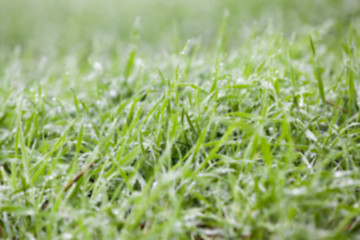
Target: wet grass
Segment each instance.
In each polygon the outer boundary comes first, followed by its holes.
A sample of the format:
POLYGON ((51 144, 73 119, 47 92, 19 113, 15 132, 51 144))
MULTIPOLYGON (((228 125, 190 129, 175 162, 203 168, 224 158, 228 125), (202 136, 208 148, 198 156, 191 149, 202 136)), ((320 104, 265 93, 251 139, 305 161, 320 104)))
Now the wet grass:
POLYGON ((359 236, 360 160, 359 68, 360 24, 359 7, 356 1, 306 1, 301 5, 284 1, 212 1, 193 4, 189 1, 169 3, 158 1, 131 3, 109 1, 100 5, 94 1, 63 2, 41 1, 35 3, 4 1, 0 2, 0 82, 0 238, 9 239, 355 239, 359 236))

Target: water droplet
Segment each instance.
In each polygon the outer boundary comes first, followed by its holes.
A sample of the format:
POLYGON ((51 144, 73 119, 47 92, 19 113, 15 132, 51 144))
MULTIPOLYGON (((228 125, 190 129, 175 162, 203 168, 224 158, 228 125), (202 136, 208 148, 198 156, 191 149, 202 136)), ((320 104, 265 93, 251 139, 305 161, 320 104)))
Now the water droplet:
POLYGON ((112 89, 112 90, 109 91, 110 98, 111 97, 113 98, 117 96, 117 91, 116 91, 112 89))
POLYGON ((102 71, 103 69, 103 67, 101 63, 99 62, 94 62, 93 64, 93 68, 98 71, 102 71))

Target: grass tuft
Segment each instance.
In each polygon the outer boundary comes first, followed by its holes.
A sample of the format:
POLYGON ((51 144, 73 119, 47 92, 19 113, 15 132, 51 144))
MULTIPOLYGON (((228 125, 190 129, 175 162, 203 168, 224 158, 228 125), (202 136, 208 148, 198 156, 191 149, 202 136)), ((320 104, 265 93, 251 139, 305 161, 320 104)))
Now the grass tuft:
POLYGON ((360 37, 360 6, 356 0, 331 1, 327 0, 279 1, 257 0, 155 1, 102 1, 88 0, 40 1, 34 2, 2 0, 0 4, 0 149, 0 239, 313 239, 356 239, 360 233, 359 212, 360 116, 359 109, 360 37))

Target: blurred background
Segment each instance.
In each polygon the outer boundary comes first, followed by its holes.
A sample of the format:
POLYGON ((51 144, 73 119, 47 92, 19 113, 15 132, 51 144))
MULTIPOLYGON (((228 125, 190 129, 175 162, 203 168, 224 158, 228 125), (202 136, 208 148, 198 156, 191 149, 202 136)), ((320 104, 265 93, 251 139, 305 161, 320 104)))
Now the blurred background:
POLYGON ((226 10, 230 13, 226 33, 230 40, 229 44, 236 45, 248 34, 253 34, 255 29, 258 33, 268 28, 280 31, 285 35, 290 37, 307 31, 318 26, 329 24, 333 27, 334 35, 339 35, 344 28, 360 16, 360 0, 303 0, 299 1, 279 0, 175 0, 135 0, 131 1, 119 0, 64 0, 60 1, 50 0, 0 0, 0 49, 7 52, 19 46, 34 54, 67 54, 75 49, 88 48, 95 45, 103 49, 111 51, 113 47, 121 45, 125 47, 130 43, 132 29, 137 18, 140 19, 140 39, 139 45, 153 50, 179 48, 188 38, 198 38, 206 46, 212 46, 216 41, 216 37, 226 10))

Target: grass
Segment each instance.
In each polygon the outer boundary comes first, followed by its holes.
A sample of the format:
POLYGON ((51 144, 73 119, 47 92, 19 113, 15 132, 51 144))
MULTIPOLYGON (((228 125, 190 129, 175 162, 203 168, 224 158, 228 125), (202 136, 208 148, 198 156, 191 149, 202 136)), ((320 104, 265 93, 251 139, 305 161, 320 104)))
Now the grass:
POLYGON ((103 1, 40 1, 34 2, 5 0, 0 2, 0 167, 0 238, 15 239, 358 239, 360 232, 360 176, 359 172, 360 156, 359 72, 360 60, 360 9, 357 1, 347 0, 342 1, 306 0, 300 4, 285 0, 271 1, 179 1, 103 1))

